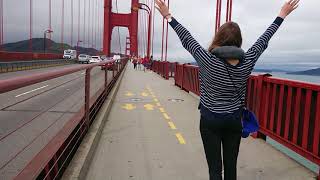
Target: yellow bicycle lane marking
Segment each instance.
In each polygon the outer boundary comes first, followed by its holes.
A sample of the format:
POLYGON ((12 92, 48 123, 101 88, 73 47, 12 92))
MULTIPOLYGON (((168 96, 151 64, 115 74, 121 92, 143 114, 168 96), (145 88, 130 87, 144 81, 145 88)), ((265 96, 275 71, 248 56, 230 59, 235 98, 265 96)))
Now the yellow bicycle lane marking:
MULTIPOLYGON (((171 120, 170 116, 167 114, 165 110, 161 105, 159 101, 152 91, 150 87, 148 86, 147 85, 147 89, 152 97, 153 97, 153 100, 156 104, 159 109, 159 110, 162 114, 164 118, 165 119, 166 119, 169 126, 172 130, 177 130, 176 126, 175 125, 171 120)), ((186 144, 186 142, 181 133, 175 133, 175 135, 177 139, 180 144, 186 144)))
POLYGON ((122 106, 122 108, 127 110, 130 111, 136 109, 136 106, 132 104, 124 104, 126 105, 122 106))

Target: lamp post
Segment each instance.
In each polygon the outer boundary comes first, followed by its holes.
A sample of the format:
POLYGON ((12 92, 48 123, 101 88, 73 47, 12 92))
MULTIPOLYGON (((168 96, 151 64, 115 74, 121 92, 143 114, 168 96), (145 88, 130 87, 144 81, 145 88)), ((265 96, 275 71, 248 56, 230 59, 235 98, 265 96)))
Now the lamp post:
POLYGON ((77 53, 80 54, 78 51, 79 51, 79 43, 84 42, 82 40, 78 40, 77 43, 77 53))
POLYGON ((141 9, 147 11, 148 15, 149 15, 148 26, 148 36, 147 51, 147 58, 150 59, 150 47, 151 31, 151 19, 152 21, 151 14, 152 16, 151 11, 151 10, 149 6, 143 3, 140 3, 139 5, 139 9, 141 9), (142 7, 144 6, 147 8, 142 7))
POLYGON ((49 29, 45 31, 44 32, 44 53, 46 53, 46 34, 49 33, 53 33, 53 31, 49 29))

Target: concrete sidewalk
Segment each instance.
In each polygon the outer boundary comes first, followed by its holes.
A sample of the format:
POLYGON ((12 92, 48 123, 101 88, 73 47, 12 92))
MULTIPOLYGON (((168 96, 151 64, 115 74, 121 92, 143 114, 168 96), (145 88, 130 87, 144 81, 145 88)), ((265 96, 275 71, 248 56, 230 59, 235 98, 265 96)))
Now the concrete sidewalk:
MULTIPOLYGON (((199 131, 199 123, 200 115, 197 109, 198 99, 183 91, 173 85, 172 81, 166 81, 156 74, 150 72, 136 71, 132 69, 130 63, 125 73, 118 92, 102 134, 97 148, 88 171, 86 179, 121 180, 208 180, 207 166, 199 131)), ((238 179, 243 180, 313 180, 316 175, 289 158, 266 143, 262 140, 258 139, 249 138, 247 139, 242 139, 238 164, 238 179)))

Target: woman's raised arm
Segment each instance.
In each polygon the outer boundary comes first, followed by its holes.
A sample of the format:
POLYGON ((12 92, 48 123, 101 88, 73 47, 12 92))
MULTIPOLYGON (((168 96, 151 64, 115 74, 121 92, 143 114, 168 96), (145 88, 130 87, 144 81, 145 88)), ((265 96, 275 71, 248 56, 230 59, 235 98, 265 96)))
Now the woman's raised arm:
POLYGON ((252 64, 253 66, 264 51, 265 51, 268 46, 268 44, 273 35, 274 35, 282 23, 285 18, 293 11, 298 7, 298 4, 300 0, 291 0, 287 2, 285 2, 285 3, 281 9, 281 10, 278 16, 275 20, 264 33, 255 43, 247 52, 246 55, 248 57, 252 57, 248 59, 253 59, 252 64))
POLYGON ((155 1, 157 5, 156 7, 162 15, 163 17, 167 19, 171 26, 177 34, 182 43, 183 47, 194 57, 200 67, 209 67, 211 63, 212 65, 212 60, 216 59, 216 57, 210 53, 205 49, 196 41, 188 30, 180 24, 177 20, 172 17, 167 6, 163 1, 164 0, 157 0, 155 1))

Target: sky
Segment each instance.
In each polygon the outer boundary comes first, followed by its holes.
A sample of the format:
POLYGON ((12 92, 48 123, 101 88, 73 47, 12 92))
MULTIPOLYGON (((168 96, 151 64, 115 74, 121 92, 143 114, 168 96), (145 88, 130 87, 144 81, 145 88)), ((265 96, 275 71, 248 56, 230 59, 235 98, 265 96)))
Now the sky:
MULTIPOLYGON (((299 8, 288 17, 278 31, 271 41, 268 48, 259 61, 259 65, 272 64, 293 64, 297 65, 302 64, 312 66, 320 66, 320 18, 319 14, 320 0, 301 0, 299 8)), ((257 1, 249 0, 233 1, 233 10, 232 21, 237 22, 242 30, 243 40, 243 50, 248 49, 267 28, 279 13, 284 0, 261 0, 257 1)), ((172 15, 183 25, 187 28, 203 47, 207 48, 213 39, 215 22, 215 12, 216 0, 199 0, 195 1, 187 0, 171 0, 170 4, 172 15)), ((27 39, 29 26, 28 13, 29 0, 4 0, 5 43, 23 39, 27 39)), ((48 26, 48 0, 33 0, 34 5, 34 36, 43 37, 43 32, 48 26)), ((183 48, 178 38, 173 30, 169 27, 168 60, 173 61, 188 61, 192 60, 192 56, 183 48)), ((52 35, 54 40, 60 41, 60 33, 61 19, 59 14, 62 0, 52 0, 53 12, 52 11, 54 32, 52 35)), ((162 20, 159 13, 156 11, 155 21, 154 58, 160 58, 161 50, 162 20)), ((90 19, 97 21, 96 29, 97 31, 97 48, 101 48, 102 26, 103 22, 102 15, 102 4, 103 0, 91 0, 101 4, 99 9, 95 10, 99 16, 90 19)), ((130 10, 130 0, 118 0, 118 12, 127 14, 130 10)), ((112 38, 112 51, 119 51, 119 38, 118 29, 115 28, 112 38)), ((74 0, 75 6, 79 2, 81 11, 80 24, 83 27, 84 16, 89 23, 89 17, 83 15, 84 2, 88 4, 89 0, 74 0)), ((65 19, 65 32, 64 37, 65 41, 70 42, 70 31, 71 17, 65 19)), ((124 28, 119 28, 121 46, 121 50, 124 51, 125 41, 128 31, 124 28)), ((70 15, 70 6, 71 0, 65 0, 65 13, 70 15)), ((226 0, 224 0, 223 6, 222 23, 225 18, 225 12, 226 0)), ((80 28, 80 39, 88 39, 88 35, 83 38, 83 32, 84 28, 80 28)), ((115 6, 115 0, 113 0, 113 11, 116 11, 115 6)), ((75 29, 78 22, 77 18, 74 23, 75 29)), ((88 46, 87 40, 81 45, 88 46)), ((147 0, 139 0, 147 4, 147 0)), ((73 37, 77 40, 77 32, 73 37)))

